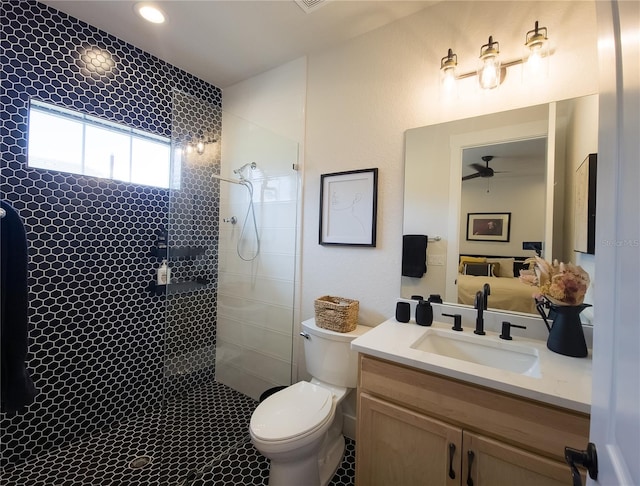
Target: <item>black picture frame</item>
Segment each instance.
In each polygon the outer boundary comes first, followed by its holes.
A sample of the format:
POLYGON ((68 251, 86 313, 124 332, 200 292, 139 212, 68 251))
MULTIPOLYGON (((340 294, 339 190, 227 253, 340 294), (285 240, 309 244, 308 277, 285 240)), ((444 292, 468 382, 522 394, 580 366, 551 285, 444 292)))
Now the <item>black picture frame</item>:
POLYGON ((503 212, 501 213, 467 213, 467 231, 466 240, 472 241, 510 242, 510 236, 511 212, 503 212))
POLYGON ((377 196, 378 168, 367 169, 321 174, 320 191, 319 244, 324 245, 335 245, 376 247, 377 196))

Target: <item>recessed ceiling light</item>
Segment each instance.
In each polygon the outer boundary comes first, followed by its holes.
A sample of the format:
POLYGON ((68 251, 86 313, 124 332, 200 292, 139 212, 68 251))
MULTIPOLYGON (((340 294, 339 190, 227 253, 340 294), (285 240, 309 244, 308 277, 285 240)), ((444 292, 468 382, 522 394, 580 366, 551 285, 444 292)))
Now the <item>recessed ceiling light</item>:
POLYGON ((136 12, 143 18, 148 21, 153 23, 160 24, 165 22, 166 16, 162 10, 152 4, 148 3, 137 3, 134 7, 136 12))

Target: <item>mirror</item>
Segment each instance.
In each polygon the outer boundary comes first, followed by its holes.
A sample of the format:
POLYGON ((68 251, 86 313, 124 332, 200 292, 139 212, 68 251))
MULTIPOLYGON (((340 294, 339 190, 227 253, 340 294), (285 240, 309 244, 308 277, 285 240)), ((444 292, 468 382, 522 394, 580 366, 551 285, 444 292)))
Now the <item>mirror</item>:
MULTIPOLYGON (((570 261, 582 266, 594 280, 594 256, 574 252, 573 219, 575 170, 588 154, 597 152, 598 109, 597 95, 572 99, 407 130, 405 134, 405 181, 403 234, 421 234, 430 236, 427 251, 427 273, 421 278, 402 277, 401 296, 441 294, 446 303, 459 304, 458 285, 460 255, 524 259, 536 255, 526 242, 542 242, 542 256, 548 260, 570 261), (508 236, 474 235, 467 222, 480 224, 496 218, 509 223, 508 236), (480 172, 488 175, 487 165, 494 172, 492 177, 468 176, 480 172), (487 156, 494 156, 489 160, 482 160, 487 156)), ((489 298, 489 308, 506 309, 500 300, 510 301, 509 296, 498 298, 498 293, 512 291, 497 289, 508 280, 496 281, 496 294, 489 298)), ((508 277, 509 262, 502 261, 505 279, 517 280, 517 267, 513 277, 508 277)), ((530 297, 534 290, 529 287, 524 289, 530 297)), ((524 312, 520 309, 506 307, 508 311, 524 312)), ((589 291, 584 302, 592 302, 589 291)), ((588 321, 593 313, 585 316, 588 321)))

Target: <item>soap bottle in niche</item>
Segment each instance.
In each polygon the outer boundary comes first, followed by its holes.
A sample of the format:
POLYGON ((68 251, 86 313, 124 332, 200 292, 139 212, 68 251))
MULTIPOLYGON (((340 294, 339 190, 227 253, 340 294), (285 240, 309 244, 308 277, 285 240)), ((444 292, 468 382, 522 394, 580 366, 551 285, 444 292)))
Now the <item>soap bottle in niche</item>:
POLYGON ((171 270, 167 264, 167 260, 165 258, 160 266, 157 271, 157 285, 168 285, 170 282, 170 274, 171 270))

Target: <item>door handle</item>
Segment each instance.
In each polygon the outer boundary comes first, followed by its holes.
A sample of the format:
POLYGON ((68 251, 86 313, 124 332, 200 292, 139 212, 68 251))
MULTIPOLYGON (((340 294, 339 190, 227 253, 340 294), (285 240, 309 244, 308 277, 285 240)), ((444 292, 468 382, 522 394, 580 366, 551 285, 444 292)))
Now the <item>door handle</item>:
POLYGON ((577 468, 578 465, 582 466, 586 468, 591 479, 597 480, 598 474, 598 467, 596 447, 594 443, 588 443, 587 449, 582 451, 568 447, 565 447, 565 459, 571 469, 572 474, 573 486, 582 486, 582 479, 577 468))

